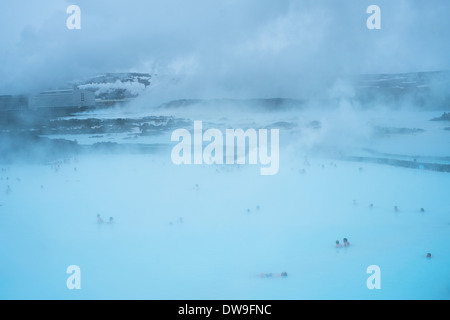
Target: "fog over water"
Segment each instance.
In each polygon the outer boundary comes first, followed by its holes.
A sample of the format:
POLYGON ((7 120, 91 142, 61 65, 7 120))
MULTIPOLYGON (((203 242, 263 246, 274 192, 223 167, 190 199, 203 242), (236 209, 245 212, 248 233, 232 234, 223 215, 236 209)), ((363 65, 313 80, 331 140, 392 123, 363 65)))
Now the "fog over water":
MULTIPOLYGON (((81 30, 69 30, 66 25, 68 1, 19 1, 0 3, 0 165, 0 299, 450 299, 450 198, 450 59, 448 1, 307 1, 161 1, 75 1, 81 10, 81 30), (179 141, 170 139, 176 129, 187 129, 194 155, 194 121, 201 121, 203 137, 209 128, 221 132, 224 160, 227 152, 226 129, 267 130, 270 143, 275 138, 271 130, 279 130, 279 168, 275 175, 261 175, 261 153, 255 165, 248 162, 253 149, 245 148, 245 164, 207 164, 203 153, 202 164, 175 164, 170 154, 179 141), (31 107, 30 101, 44 91, 65 88, 91 95, 96 104, 85 108, 31 107), (381 7, 381 30, 369 30, 366 25, 368 5, 381 7), (368 267, 376 264, 381 270, 381 290, 367 288, 368 267), (67 266, 78 265, 81 271, 81 289, 69 290, 67 266), (352 245, 337 249, 336 239, 342 244, 345 237, 352 245)), ((212 142, 203 140, 202 151, 212 142)), ((258 135, 258 153, 262 146, 258 135)))

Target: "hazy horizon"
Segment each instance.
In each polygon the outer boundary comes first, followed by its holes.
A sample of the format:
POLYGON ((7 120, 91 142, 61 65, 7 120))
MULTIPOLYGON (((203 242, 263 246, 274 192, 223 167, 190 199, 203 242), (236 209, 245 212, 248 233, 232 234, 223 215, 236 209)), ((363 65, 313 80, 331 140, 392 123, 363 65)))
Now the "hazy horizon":
POLYGON ((296 97, 300 95, 320 92, 339 77, 354 74, 374 74, 450 70, 450 45, 447 39, 450 23, 447 17, 450 7, 449 1, 385 1, 301 1, 225 1, 217 4, 206 0, 190 1, 116 1, 107 3, 92 1, 19 1, 1 3, 0 38, 2 45, 0 52, 0 94, 34 93, 59 86, 70 81, 108 72, 143 72, 187 76, 183 91, 199 96, 230 97, 296 97), (71 3, 81 7, 81 30, 66 29, 67 8, 71 3), (367 7, 372 4, 381 6, 381 30, 366 29, 367 7))

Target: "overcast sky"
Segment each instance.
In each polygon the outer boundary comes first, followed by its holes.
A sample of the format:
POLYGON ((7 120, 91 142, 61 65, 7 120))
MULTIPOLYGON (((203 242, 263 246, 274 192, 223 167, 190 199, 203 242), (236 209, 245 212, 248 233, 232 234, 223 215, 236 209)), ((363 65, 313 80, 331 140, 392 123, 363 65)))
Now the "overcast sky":
POLYGON ((197 89, 227 95, 244 91, 253 96, 293 96, 300 90, 308 90, 339 75, 366 73, 386 73, 443 70, 450 70, 450 1, 446 0, 231 0, 166 0, 162 1, 134 0, 101 1, 91 0, 72 1, 52 0, 1 0, 0 5, 0 94, 35 92, 58 86, 67 81, 107 72, 122 72, 127 71, 187 75, 194 82, 197 89), (76 3, 81 9, 81 30, 68 30, 66 26, 67 6, 76 3), (373 3, 381 7, 381 30, 367 30, 367 7, 373 3))

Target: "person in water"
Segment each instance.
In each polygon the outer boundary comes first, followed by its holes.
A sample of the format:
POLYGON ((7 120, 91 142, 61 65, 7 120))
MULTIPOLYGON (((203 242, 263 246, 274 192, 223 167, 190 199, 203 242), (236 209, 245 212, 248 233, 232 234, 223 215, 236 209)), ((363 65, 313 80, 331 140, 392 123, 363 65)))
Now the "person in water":
POLYGON ((338 242, 340 241, 336 240, 336 248, 342 248, 342 245, 338 242))
POLYGON ((110 217, 108 222, 107 223, 109 224, 113 224, 114 222, 112 217, 110 217))
POLYGON ((350 244, 347 239, 348 238, 344 238, 343 240, 344 244, 344 247, 349 247, 350 245, 350 244))
POLYGON ((100 214, 97 214, 97 222, 98 224, 102 224, 103 223, 103 219, 101 218, 100 214))
POLYGON ((395 206, 394 209, 395 212, 399 212, 399 210, 397 206, 395 206))
POLYGON ((287 272, 283 272, 279 274, 269 273, 262 273, 261 272, 260 277, 264 278, 281 277, 287 277, 287 272))
POLYGON ((427 253, 426 257, 429 258, 431 258, 431 253, 427 253))

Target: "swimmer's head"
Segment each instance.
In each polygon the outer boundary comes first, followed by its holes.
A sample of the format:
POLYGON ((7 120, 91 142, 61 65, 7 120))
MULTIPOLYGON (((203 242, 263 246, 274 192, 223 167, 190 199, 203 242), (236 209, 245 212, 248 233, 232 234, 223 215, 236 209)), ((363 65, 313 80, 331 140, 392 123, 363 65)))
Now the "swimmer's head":
POLYGON ((287 277, 287 272, 282 272, 281 275, 283 277, 287 277))
POLYGON ((431 258, 431 253, 427 253, 426 257, 429 258, 431 258))
POLYGON ((344 238, 343 240, 344 244, 346 242, 348 242, 347 238, 344 238))
POLYGON ((339 244, 339 242, 340 241, 336 240, 336 244, 339 244))

